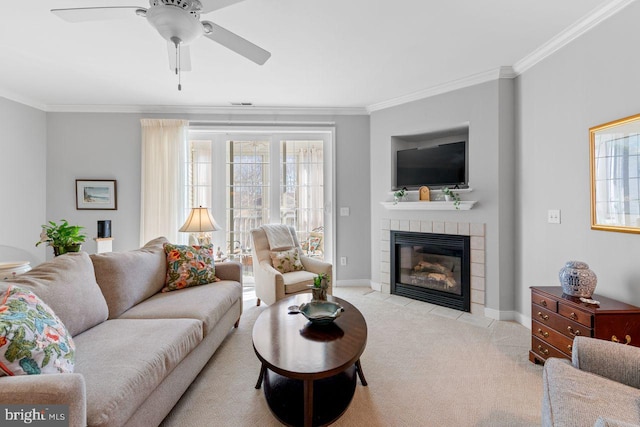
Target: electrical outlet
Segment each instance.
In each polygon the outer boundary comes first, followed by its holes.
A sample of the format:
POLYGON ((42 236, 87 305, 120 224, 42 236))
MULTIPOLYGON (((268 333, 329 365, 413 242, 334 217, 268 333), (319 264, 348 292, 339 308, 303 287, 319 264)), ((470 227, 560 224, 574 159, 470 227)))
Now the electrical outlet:
POLYGON ((340 258, 340 265, 342 266, 346 266, 347 264, 347 257, 343 257, 345 256, 341 257, 340 258))
POLYGON ((340 210, 340 216, 348 216, 350 215, 350 211, 349 207, 341 207, 340 210))
POLYGON ((559 210, 548 210, 548 223, 560 224, 561 222, 561 211, 559 210))

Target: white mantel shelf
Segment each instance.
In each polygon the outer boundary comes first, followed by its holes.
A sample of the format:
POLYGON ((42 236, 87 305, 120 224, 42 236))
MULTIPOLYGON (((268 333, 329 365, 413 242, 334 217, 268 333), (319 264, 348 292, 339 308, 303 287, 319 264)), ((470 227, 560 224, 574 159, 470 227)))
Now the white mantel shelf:
MULTIPOLYGON (((453 201, 402 201, 395 204, 392 202, 380 202, 387 210, 456 210, 456 208, 453 201)), ((476 201, 460 201, 459 208, 458 210, 470 210, 475 205, 476 201)))

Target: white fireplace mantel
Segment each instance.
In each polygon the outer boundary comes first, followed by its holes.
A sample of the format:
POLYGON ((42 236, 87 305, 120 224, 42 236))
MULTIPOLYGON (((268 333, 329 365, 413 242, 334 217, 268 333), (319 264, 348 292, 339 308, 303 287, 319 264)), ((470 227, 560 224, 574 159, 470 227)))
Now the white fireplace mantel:
MULTIPOLYGON (((457 210, 453 201, 401 201, 397 203, 391 202, 379 202, 388 210, 457 210)), ((459 210, 470 210, 476 203, 476 201, 466 201, 460 201, 459 210)))

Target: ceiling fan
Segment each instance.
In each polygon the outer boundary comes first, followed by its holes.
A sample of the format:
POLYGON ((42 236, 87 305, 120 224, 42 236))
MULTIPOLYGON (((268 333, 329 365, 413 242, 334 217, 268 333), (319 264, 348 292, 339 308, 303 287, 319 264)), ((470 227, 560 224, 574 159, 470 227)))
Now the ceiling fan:
MULTIPOLYGON (((189 44, 195 40, 203 36, 222 45, 259 65, 263 65, 270 57, 271 53, 232 32, 210 21, 200 21, 200 15, 208 13, 240 2, 245 0, 149 0, 150 5, 148 9, 137 6, 92 7, 76 8, 52 9, 52 13, 69 22, 82 22, 123 18, 134 14, 145 18, 149 23, 168 43, 170 67, 179 77, 181 70, 190 71, 190 59, 189 44)), ((180 81, 177 90, 181 90, 180 81)))

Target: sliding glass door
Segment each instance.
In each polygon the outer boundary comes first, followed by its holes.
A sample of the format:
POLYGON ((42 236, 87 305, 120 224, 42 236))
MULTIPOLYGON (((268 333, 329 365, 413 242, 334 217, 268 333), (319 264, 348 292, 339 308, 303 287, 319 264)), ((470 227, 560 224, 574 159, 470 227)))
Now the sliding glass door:
POLYGON ((194 130, 191 134, 191 169, 199 172, 191 177, 189 193, 192 205, 207 205, 223 229, 214 233, 213 240, 227 258, 242 262, 245 276, 252 276, 252 267, 250 230, 263 224, 274 223, 288 224, 294 227, 303 250, 309 256, 331 261, 332 224, 331 205, 331 162, 325 159, 331 159, 331 132, 301 133, 237 133, 194 130))

